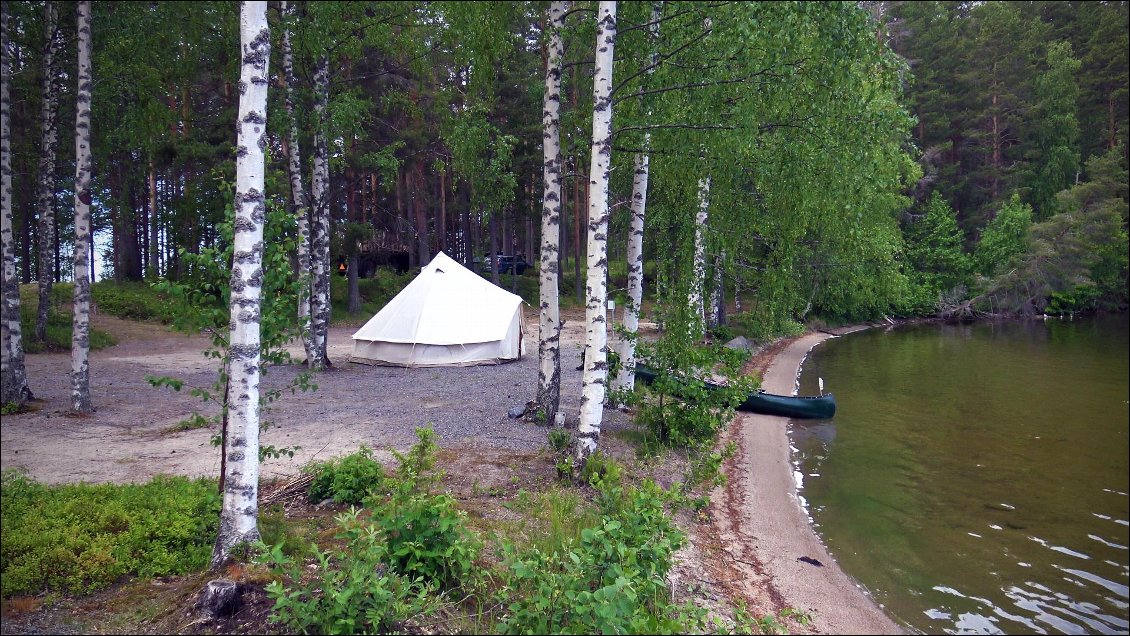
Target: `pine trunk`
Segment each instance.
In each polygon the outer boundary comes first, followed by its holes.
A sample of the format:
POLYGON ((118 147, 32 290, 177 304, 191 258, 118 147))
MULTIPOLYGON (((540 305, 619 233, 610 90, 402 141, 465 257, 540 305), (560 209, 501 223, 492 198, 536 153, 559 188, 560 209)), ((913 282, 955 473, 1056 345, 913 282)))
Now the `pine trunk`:
POLYGON ((57 3, 48 1, 44 5, 45 37, 42 72, 41 139, 39 170, 38 206, 39 214, 38 232, 39 246, 38 290, 39 298, 35 331, 36 340, 46 343, 46 329, 48 313, 51 302, 51 292, 57 267, 53 267, 57 238, 57 220, 55 216, 55 160, 56 156, 58 98, 55 79, 56 73, 54 60, 59 48, 57 36, 57 3))
POLYGON ((311 255, 312 271, 311 326, 313 350, 309 360, 309 368, 320 369, 330 366, 327 349, 327 339, 330 310, 329 197, 329 177, 328 154, 326 135, 328 95, 328 58, 324 56, 319 59, 314 76, 316 130, 314 138, 313 173, 312 185, 313 205, 311 218, 312 250, 311 255))
POLYGON ((21 406, 33 397, 27 385, 22 339, 19 290, 15 267, 13 224, 13 200, 11 158, 10 117, 11 104, 9 82, 8 4, 4 3, 0 17, 0 126, 0 251, 2 255, 2 268, 0 272, 0 299, 2 311, 0 318, 0 404, 21 406))
POLYGON ((616 34, 616 1, 601 0, 598 8, 593 98, 593 121, 591 154, 587 262, 586 340, 584 370, 576 453, 580 465, 596 451, 600 434, 608 371, 607 360, 607 324, 606 313, 607 291, 607 236, 609 216, 608 198, 611 151, 611 131, 612 109, 611 97, 613 57, 616 34))
POLYGON ((422 162, 417 162, 413 170, 413 183, 411 191, 411 199, 413 208, 414 222, 417 240, 417 263, 419 267, 425 267, 431 260, 429 232, 427 220, 427 211, 426 207, 423 168, 422 162))
POLYGON ((288 168, 293 208, 297 226, 298 242, 296 253, 298 278, 303 282, 299 293, 297 313, 302 331, 303 344, 307 360, 313 360, 314 343, 312 337, 310 300, 312 286, 310 212, 309 200, 303 185, 297 116, 295 112, 294 95, 295 78, 289 25, 293 20, 295 6, 283 0, 280 6, 286 24, 282 37, 282 45, 284 76, 286 85, 284 105, 289 123, 287 142, 288 151, 288 168))
POLYGON ((160 255, 159 238, 158 207, 158 191, 156 173, 154 161, 150 158, 148 175, 149 193, 148 206, 149 216, 148 229, 149 233, 148 244, 148 260, 147 277, 159 278, 160 264, 159 259, 160 255))
POLYGON ((561 58, 563 54, 562 33, 568 1, 551 2, 549 9, 549 40, 546 59, 545 90, 543 101, 543 171, 544 189, 542 213, 540 263, 539 378, 537 401, 548 423, 554 423, 560 402, 560 335, 561 328, 558 281, 559 246, 561 214, 560 109, 561 58))
POLYGON ((91 1, 83 0, 78 3, 77 16, 78 50, 78 72, 76 98, 76 119, 75 130, 76 164, 74 216, 75 238, 73 261, 73 319, 71 353, 72 359, 72 408, 75 413, 85 414, 93 411, 90 389, 89 353, 90 293, 91 277, 88 268, 91 262, 91 183, 92 161, 90 142, 91 134, 91 102, 92 80, 91 61, 92 43, 91 20, 91 1))
POLYGON ((260 539, 257 524, 259 465, 259 411, 260 319, 264 225, 266 221, 263 149, 266 145, 267 99, 270 44, 265 2, 241 2, 241 70, 236 171, 234 250, 231 284, 229 420, 225 445, 224 488, 219 530, 211 561, 213 568, 220 567, 235 546, 260 539))

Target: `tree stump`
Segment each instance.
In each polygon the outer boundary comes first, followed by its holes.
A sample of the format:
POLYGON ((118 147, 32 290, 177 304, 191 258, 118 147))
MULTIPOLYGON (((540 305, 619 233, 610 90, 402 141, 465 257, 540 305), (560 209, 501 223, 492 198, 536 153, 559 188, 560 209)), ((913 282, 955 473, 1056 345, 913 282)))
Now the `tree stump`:
POLYGON ((241 585, 229 579, 216 579, 208 583, 202 593, 199 605, 202 611, 214 618, 231 616, 238 610, 241 604, 241 585))

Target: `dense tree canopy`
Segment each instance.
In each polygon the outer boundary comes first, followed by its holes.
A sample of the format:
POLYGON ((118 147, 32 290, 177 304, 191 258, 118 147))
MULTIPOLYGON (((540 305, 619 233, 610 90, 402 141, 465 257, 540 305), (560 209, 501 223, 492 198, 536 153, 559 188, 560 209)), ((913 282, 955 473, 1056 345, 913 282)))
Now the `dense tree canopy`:
MULTIPOLYGON (((636 151, 650 149, 649 200, 643 247, 648 299, 689 297, 700 180, 709 179, 708 222, 698 231, 705 241, 704 298, 736 298, 768 330, 816 316, 838 320, 935 310, 921 299, 925 261, 920 241, 935 193, 954 211, 963 254, 976 255, 978 273, 991 277, 1000 234, 990 222, 1017 196, 1037 224, 1065 212, 1060 192, 1103 180, 1094 158, 1125 170, 1127 154, 1127 2, 1004 2, 736 3, 627 3, 619 8, 614 78, 609 231, 610 295, 622 301, 636 151)), ((289 153, 313 153, 315 132, 324 124, 329 165, 327 193, 331 263, 350 257, 355 275, 368 276, 381 266, 419 267, 441 248, 469 265, 485 252, 522 253, 531 264, 540 248, 543 172, 541 115, 548 3, 299 2, 269 10, 274 40, 290 32, 295 77, 284 78, 282 54, 271 60, 271 77, 293 93, 293 114, 282 106, 288 91, 272 91, 268 143, 268 197, 290 204, 289 153), (315 86, 315 68, 323 58, 329 70, 326 90, 315 86), (315 105, 326 99, 325 124, 316 118, 315 105)), ((217 246, 234 179, 234 115, 238 97, 236 5, 220 2, 98 3, 92 8, 102 36, 94 40, 92 223, 100 278, 131 280, 193 276, 188 254, 217 246)), ((73 151, 62 143, 53 162, 57 240, 48 253, 39 253, 40 127, 46 67, 43 2, 9 4, 13 255, 18 280, 66 279, 73 239, 73 151)), ((562 28, 559 283, 570 277, 580 298, 588 206, 595 3, 571 4, 562 28)), ((1126 303, 1126 274, 1113 254, 1096 282, 1102 302, 1116 306, 1126 303)), ((73 20, 59 20, 55 70, 75 67, 73 20)), ((74 82, 57 81, 58 125, 74 121, 74 82)), ((958 280, 973 272, 952 270, 942 278, 958 280)))

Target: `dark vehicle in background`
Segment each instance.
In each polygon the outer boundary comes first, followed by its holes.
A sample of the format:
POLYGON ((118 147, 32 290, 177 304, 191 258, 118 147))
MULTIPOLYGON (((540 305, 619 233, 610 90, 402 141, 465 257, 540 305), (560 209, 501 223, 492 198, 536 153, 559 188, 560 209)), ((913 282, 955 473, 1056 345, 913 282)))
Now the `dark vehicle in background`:
MULTIPOLYGON (((512 274, 522 275, 530 267, 522 254, 516 256, 499 254, 495 257, 498 259, 498 270, 499 274, 512 274)), ((476 259, 484 273, 489 273, 491 269, 490 257, 488 253, 483 259, 476 259)))

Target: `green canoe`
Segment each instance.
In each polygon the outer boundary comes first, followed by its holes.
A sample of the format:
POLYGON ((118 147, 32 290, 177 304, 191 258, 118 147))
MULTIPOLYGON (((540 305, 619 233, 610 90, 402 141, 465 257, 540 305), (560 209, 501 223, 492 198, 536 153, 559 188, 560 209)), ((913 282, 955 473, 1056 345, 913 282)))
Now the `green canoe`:
MULTIPOLYGON (((787 396, 772 394, 760 390, 750 394, 736 409, 740 411, 793 418, 812 419, 830 419, 835 415, 836 403, 833 394, 829 393, 819 396, 787 396)), ((657 375, 655 370, 644 365, 636 364, 636 379, 643 383, 648 384, 654 381, 657 375)), ((710 382, 703 382, 708 389, 717 388, 717 385, 710 382)))

